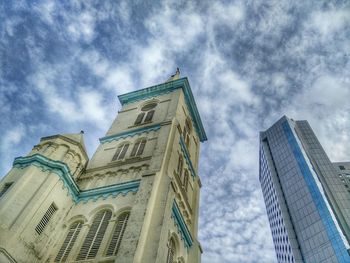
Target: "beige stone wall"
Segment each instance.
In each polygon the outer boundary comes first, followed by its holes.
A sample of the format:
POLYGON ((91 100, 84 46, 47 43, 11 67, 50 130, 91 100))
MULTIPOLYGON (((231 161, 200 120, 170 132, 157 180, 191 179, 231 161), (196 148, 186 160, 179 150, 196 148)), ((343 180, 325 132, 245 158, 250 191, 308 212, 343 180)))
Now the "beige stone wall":
MULTIPOLYGON (((176 245, 176 262, 200 262, 200 246, 197 240, 200 181, 198 175, 199 139, 193 125, 190 137, 190 142, 188 151, 196 173, 194 179, 190 173, 188 189, 183 188, 183 180, 177 173, 179 155, 184 155, 179 143, 186 119, 190 118, 182 90, 178 89, 170 93, 125 105, 120 111, 106 135, 111 135, 160 123, 160 129, 142 133, 100 144, 88 164, 86 156, 79 145, 59 136, 45 137, 28 155, 41 154, 50 159, 66 163, 81 190, 86 190, 133 181, 140 180, 140 186, 136 193, 129 192, 125 195, 111 196, 83 202, 75 203, 57 174, 34 166, 29 166, 23 169, 13 168, 0 184, 0 190, 6 182, 13 181, 14 185, 0 200, 0 214, 1 224, 0 247, 4 249, 19 262, 53 262, 67 234, 69 227, 78 220, 83 221, 83 227, 66 262, 74 262, 95 215, 104 208, 110 210, 112 215, 96 258, 85 262, 115 262, 131 262, 135 263, 152 262, 166 262, 169 239, 174 238, 176 245), (117 256, 107 257, 105 255, 117 218, 124 211, 130 211, 130 217, 117 256), (172 217, 172 206, 175 200, 193 238, 193 246, 186 248, 172 217), (142 106, 151 101, 158 102, 152 122, 135 126, 134 122, 142 106), (34 230, 52 202, 58 209, 42 234, 38 235, 34 230), (142 138, 148 139, 144 151, 140 157, 129 157, 135 142, 142 138), (124 159, 116 161, 112 159, 119 145, 126 142, 130 144, 128 151, 124 159)), ((184 169, 189 169, 188 164, 184 161, 184 169)), ((5 255, 0 253, 1 258, 5 255)))

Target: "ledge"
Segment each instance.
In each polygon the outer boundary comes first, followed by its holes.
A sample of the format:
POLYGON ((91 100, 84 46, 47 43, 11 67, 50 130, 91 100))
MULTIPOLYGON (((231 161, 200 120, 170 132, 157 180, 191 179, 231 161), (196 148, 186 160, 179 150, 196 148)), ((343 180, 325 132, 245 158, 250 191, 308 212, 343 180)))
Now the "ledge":
POLYGON ((149 126, 138 128, 139 129, 130 130, 116 134, 103 137, 99 139, 100 141, 100 143, 104 143, 113 141, 114 140, 118 140, 121 138, 131 137, 141 133, 148 132, 160 129, 161 124, 155 124, 149 126))
POLYGON ((59 176, 59 178, 63 183, 65 188, 67 188, 72 198, 75 203, 79 203, 81 201, 87 202, 91 199, 95 201, 101 197, 105 199, 110 196, 115 197, 120 194, 125 195, 130 192, 137 192, 140 184, 140 180, 136 180, 124 183, 117 184, 86 190, 80 190, 73 178, 68 167, 64 162, 52 160, 42 155, 38 154, 35 154, 30 156, 24 157, 18 157, 14 159, 13 167, 22 169, 31 165, 35 166, 39 168, 43 171, 49 171, 59 176))

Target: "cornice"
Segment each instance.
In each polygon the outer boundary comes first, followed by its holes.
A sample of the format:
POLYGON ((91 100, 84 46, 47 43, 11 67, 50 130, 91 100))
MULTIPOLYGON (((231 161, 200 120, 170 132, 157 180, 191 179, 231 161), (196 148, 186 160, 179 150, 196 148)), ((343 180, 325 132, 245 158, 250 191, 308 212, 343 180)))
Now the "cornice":
POLYGON ((190 157, 186 144, 185 144, 183 139, 181 135, 180 134, 180 138, 179 143, 181 147, 181 149, 185 158, 185 160, 189 168, 191 174, 193 178, 193 180, 196 176, 196 173, 191 160, 190 157))
POLYGON ((191 235, 189 231, 181 213, 177 204, 175 200, 174 200, 172 208, 172 214, 171 216, 174 220, 175 226, 176 226, 181 237, 181 238, 184 242, 185 247, 188 248, 192 246, 193 242, 192 236, 191 235))
MULTIPOLYGON (((99 171, 112 168, 119 167, 123 165, 133 164, 134 163, 147 161, 151 159, 153 157, 151 156, 142 157, 136 156, 138 157, 130 157, 122 160, 114 161, 106 165, 94 168, 90 168, 85 171, 86 174, 91 173, 98 171, 99 171)), ((141 166, 145 165, 146 164, 142 164, 141 166)))
POLYGON ((155 125, 150 125, 145 127, 137 128, 139 129, 130 130, 123 132, 107 136, 100 138, 100 143, 104 143, 113 141, 114 140, 118 140, 122 138, 131 137, 141 133, 153 131, 160 129, 161 124, 153 124, 155 125))
POLYGON ((120 194, 125 195, 130 192, 137 192, 140 184, 140 180, 136 180, 124 183, 111 185, 87 190, 80 190, 78 186, 73 179, 72 175, 68 166, 64 162, 52 160, 40 154, 35 154, 30 156, 24 157, 19 157, 15 158, 13 165, 14 167, 22 169, 31 165, 39 168, 43 171, 49 171, 54 174, 56 174, 63 183, 65 188, 67 188, 74 202, 77 203, 82 202, 80 201, 86 202, 92 199, 95 201, 101 197, 105 199, 110 196, 114 197, 120 194))
POLYGON ((187 77, 153 86, 118 96, 119 101, 123 105, 151 97, 158 96, 164 94, 169 93, 177 89, 182 89, 185 97, 185 101, 190 113, 192 119, 194 123, 195 129, 199 137, 201 142, 207 141, 207 137, 196 105, 187 77))

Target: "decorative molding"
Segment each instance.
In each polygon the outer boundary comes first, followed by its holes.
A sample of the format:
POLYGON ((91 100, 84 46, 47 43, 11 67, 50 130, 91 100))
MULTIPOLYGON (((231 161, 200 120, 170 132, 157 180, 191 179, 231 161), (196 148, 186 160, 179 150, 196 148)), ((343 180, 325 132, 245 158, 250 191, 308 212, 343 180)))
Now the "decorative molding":
POLYGON ((130 192, 134 193, 138 191, 140 180, 136 180, 124 183, 117 184, 86 190, 80 190, 78 186, 73 179, 72 175, 68 166, 64 162, 52 160, 42 155, 38 154, 35 154, 30 156, 24 157, 19 157, 15 158, 13 165, 14 167, 22 169, 31 165, 39 168, 43 171, 48 171, 57 175, 63 183, 65 188, 67 188, 72 198, 75 203, 79 203, 81 201, 86 202, 92 199, 95 201, 101 197, 105 199, 110 196, 115 197, 120 194, 125 195, 130 192))
POLYGON ((13 166, 17 168, 24 168, 28 166, 35 166, 39 168, 44 172, 49 171, 59 176, 60 180, 62 181, 64 185, 72 196, 74 201, 77 201, 77 197, 79 193, 79 189, 77 185, 74 181, 69 168, 64 162, 52 160, 40 154, 35 154, 30 156, 24 157, 17 157, 14 161, 13 166))
POLYGON ((192 119, 194 123, 196 131, 199 137, 201 142, 207 141, 207 137, 199 114, 192 92, 187 77, 180 79, 161 84, 153 86, 118 96, 119 101, 122 105, 130 103, 152 97, 157 96, 164 94, 169 93, 177 89, 182 89, 185 97, 185 101, 190 113, 192 119))
POLYGON ((193 242, 192 236, 191 235, 189 231, 181 213, 177 204, 175 200, 174 200, 172 208, 172 214, 171 216, 174 220, 175 225, 181 237, 181 238, 184 242, 185 247, 188 248, 192 246, 193 242))
POLYGON ((93 199, 95 202, 98 198, 102 197, 104 199, 109 198, 107 197, 111 196, 115 197, 121 194, 124 196, 130 192, 136 193, 138 189, 140 182, 140 180, 136 180, 134 181, 130 181, 125 183, 121 183, 108 186, 95 188, 93 189, 85 190, 80 192, 78 198, 79 198, 78 202, 82 201, 85 202, 90 201, 88 200, 93 199))
POLYGON ((138 129, 130 130, 116 134, 103 137, 99 139, 100 141, 100 143, 104 143, 113 141, 114 140, 118 140, 122 138, 131 137, 141 133, 153 131, 160 129, 161 124, 154 124, 154 125, 143 127, 138 129))
MULTIPOLYGON (((148 156, 142 157, 136 156, 138 157, 128 157, 122 160, 113 161, 110 163, 106 165, 98 167, 92 168, 85 170, 86 174, 97 171, 105 170, 106 169, 113 168, 121 166, 135 163, 140 162, 151 160, 152 156, 148 156)), ((144 163, 136 167, 149 166, 149 164, 145 163, 144 163)), ((129 169, 135 166, 130 166, 132 167, 126 168, 129 169)), ((126 169, 122 169, 120 170, 124 170, 126 169)))
POLYGON ((190 157, 190 155, 187 148, 186 144, 185 144, 183 139, 181 135, 180 134, 180 138, 179 143, 181 147, 181 149, 183 153, 187 164, 189 168, 191 174, 194 180, 195 176, 196 178, 196 173, 191 160, 190 157))
POLYGON ((174 184, 173 188, 175 192, 179 195, 180 195, 179 199, 181 200, 179 201, 185 203, 186 207, 189 212, 190 216, 191 215, 193 214, 192 209, 188 201, 188 197, 187 194, 184 189, 180 178, 177 172, 175 171, 173 171, 173 177, 176 179, 173 181, 171 182, 174 184), (176 186, 174 182, 174 181, 176 182, 176 186))
POLYGON ((12 256, 5 248, 1 247, 0 248, 0 254, 4 255, 8 261, 9 262, 13 263, 17 263, 17 262, 12 256))

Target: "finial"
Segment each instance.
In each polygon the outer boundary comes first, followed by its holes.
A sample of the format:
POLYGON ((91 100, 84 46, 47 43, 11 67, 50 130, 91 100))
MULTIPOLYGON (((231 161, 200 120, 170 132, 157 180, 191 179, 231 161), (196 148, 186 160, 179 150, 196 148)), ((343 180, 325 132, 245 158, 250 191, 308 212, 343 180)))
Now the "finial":
POLYGON ((180 73, 180 69, 177 67, 175 74, 171 75, 171 77, 165 82, 168 82, 179 79, 180 73))

